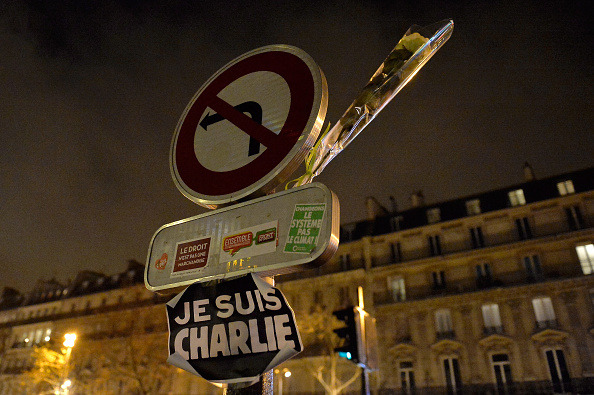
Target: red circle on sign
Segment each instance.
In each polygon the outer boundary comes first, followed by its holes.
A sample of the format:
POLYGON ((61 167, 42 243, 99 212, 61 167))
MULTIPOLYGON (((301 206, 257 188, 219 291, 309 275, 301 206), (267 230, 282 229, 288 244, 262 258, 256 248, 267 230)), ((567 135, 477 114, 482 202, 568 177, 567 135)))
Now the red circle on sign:
POLYGON ((243 190, 256 183, 276 168, 291 151, 308 125, 316 98, 316 84, 309 65, 298 56, 292 53, 279 50, 273 50, 268 52, 259 53, 243 58, 217 75, 202 89, 186 112, 185 116, 178 127, 177 139, 174 143, 172 157, 180 181, 191 190, 199 195, 218 196, 233 194, 243 190), (278 134, 259 124, 217 96, 224 88, 243 76, 260 71, 268 71, 280 75, 287 83, 290 93, 290 105, 286 120, 278 134), (217 113, 266 147, 265 151, 252 161, 237 169, 219 172, 208 169, 201 164, 195 153, 194 144, 195 133, 201 118, 208 108, 217 113))

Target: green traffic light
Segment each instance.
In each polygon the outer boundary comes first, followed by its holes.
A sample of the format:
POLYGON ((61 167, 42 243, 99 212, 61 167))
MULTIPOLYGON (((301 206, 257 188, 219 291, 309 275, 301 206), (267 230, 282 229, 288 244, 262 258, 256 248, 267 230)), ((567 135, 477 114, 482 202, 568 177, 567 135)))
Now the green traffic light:
POLYGON ((352 356, 350 352, 340 352, 338 353, 340 357, 345 358, 349 360, 351 360, 352 356))

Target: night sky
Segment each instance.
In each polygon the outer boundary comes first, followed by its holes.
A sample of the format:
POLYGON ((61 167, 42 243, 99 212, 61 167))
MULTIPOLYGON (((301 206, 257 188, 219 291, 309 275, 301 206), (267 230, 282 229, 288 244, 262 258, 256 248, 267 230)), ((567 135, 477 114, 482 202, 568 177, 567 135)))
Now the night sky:
POLYGON ((63 282, 85 269, 111 274, 123 270, 128 259, 145 260, 150 239, 160 225, 205 212, 179 193, 169 174, 169 147, 178 118, 195 92, 218 69, 241 54, 264 45, 291 44, 309 52, 325 73, 329 88, 329 106, 326 120, 335 123, 411 24, 427 25, 451 17, 456 25, 452 37, 409 84, 341 155, 317 179, 338 194, 344 223, 365 218, 364 198, 370 194, 389 207, 389 196, 393 194, 402 210, 408 208, 411 191, 422 190, 428 204, 522 182, 522 165, 528 160, 539 178, 592 166, 593 83, 592 24, 586 1, 488 2, 365 1, 288 2, 172 1, 3 0, 0 5, 0 257, 1 265, 0 286, 11 286, 28 292, 37 280, 55 278, 63 282))

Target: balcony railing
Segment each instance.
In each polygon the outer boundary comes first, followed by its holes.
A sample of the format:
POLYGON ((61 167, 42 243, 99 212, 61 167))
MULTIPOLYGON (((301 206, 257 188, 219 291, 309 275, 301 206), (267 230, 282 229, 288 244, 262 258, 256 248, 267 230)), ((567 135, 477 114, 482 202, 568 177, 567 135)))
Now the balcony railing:
POLYGON ((514 382, 499 386, 495 383, 470 384, 464 383, 455 391, 451 390, 444 386, 424 387, 416 387, 414 391, 405 392, 400 388, 383 388, 378 391, 379 395, 408 394, 426 395, 457 394, 463 395, 486 394, 501 394, 532 395, 561 393, 564 389, 565 393, 584 394, 589 394, 594 393, 594 377, 587 377, 583 378, 572 378, 570 382, 564 382, 562 389, 560 383, 554 384, 549 380, 541 381, 534 381, 514 382))
POLYGON ((483 332, 485 336, 489 336, 495 334, 502 334, 504 333, 504 329, 503 326, 499 325, 500 326, 491 326, 485 327, 483 328, 483 332))
POLYGON ((450 330, 446 331, 440 331, 436 332, 436 336, 437 340, 450 339, 454 339, 455 337, 455 333, 453 330, 450 330))
POLYGON ((547 319, 549 320, 544 320, 536 321, 535 324, 536 330, 551 329, 558 329, 559 325, 557 319, 547 319))
MULTIPOLYGON (((394 298, 389 291, 384 290, 373 293, 375 305, 382 305, 396 303, 400 302, 421 300, 438 297, 483 291, 488 290, 477 285, 475 278, 469 278, 457 281, 448 281, 446 288, 435 288, 429 283, 422 286, 412 287, 406 286, 406 300, 394 298)), ((517 271, 499 274, 497 278, 493 280, 494 284, 492 288, 513 287, 532 284, 526 280, 525 271, 517 271)), ((570 279, 583 278, 583 275, 561 275, 557 272, 556 276, 550 275, 548 281, 556 281, 570 279)))

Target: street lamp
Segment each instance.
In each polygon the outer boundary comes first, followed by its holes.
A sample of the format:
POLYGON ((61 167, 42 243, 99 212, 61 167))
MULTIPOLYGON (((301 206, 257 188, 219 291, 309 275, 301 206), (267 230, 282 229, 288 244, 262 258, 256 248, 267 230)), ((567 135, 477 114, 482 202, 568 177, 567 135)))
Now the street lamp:
POLYGON ((76 336, 77 337, 75 333, 68 333, 64 335, 65 339, 65 340, 63 343, 64 346, 70 349, 75 346, 74 345, 76 340, 76 336))
POLYGON ((61 386, 63 394, 68 394, 69 388, 72 384, 71 380, 67 379, 69 372, 69 363, 71 355, 72 348, 74 347, 75 343, 77 337, 75 333, 68 333, 64 335, 65 339, 63 343, 64 347, 66 347, 66 352, 64 365, 63 370, 62 378, 64 379, 64 383, 61 386))
POLYGON ((275 369, 274 372, 279 377, 278 390, 278 395, 282 395, 283 391, 283 377, 286 378, 290 377, 292 373, 291 372, 288 368, 283 368, 282 371, 279 369, 275 369))

